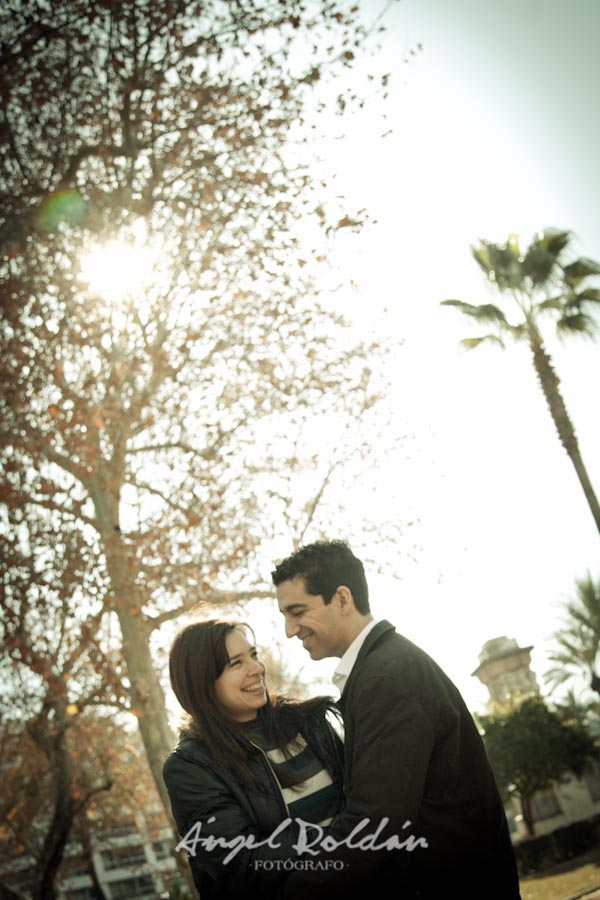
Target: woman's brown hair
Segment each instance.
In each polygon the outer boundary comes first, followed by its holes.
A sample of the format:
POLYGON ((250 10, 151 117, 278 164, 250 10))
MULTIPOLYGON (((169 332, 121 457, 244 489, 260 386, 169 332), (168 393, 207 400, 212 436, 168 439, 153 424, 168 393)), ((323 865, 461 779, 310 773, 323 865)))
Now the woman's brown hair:
MULTIPOLYGON (((247 726, 228 717, 216 696, 215 683, 223 672, 229 661, 226 645, 227 636, 235 629, 246 630, 254 643, 254 632, 247 623, 232 620, 214 619, 190 623, 176 635, 170 651, 169 662, 170 681, 174 694, 187 715, 180 734, 201 738, 217 761, 234 772, 247 782, 254 780, 248 765, 251 737, 247 726)), ((318 697, 305 701, 294 701, 270 696, 267 692, 267 703, 257 712, 270 742, 286 754, 289 743, 295 738, 305 718, 320 709, 324 712, 334 707, 333 699, 326 697, 318 697)))

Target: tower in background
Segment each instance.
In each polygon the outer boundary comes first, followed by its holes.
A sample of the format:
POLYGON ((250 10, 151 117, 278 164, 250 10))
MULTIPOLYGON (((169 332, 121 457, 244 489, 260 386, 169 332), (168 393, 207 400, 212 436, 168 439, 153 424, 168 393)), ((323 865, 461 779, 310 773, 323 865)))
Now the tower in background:
POLYGON ((512 698, 524 694, 539 693, 539 686, 535 676, 530 667, 532 646, 519 647, 516 640, 502 636, 486 641, 478 658, 481 665, 471 674, 476 677, 487 687, 491 703, 503 704, 512 698))

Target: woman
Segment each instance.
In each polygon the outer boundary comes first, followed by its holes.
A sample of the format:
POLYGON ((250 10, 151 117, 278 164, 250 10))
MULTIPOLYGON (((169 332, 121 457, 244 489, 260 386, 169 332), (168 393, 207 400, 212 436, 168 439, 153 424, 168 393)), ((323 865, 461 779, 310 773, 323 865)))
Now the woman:
MULTIPOLYGON (((342 744, 327 718, 327 712, 336 712, 332 699, 323 696, 302 702, 269 696, 265 684, 265 668, 257 653, 252 630, 245 623, 212 620, 190 624, 177 634, 170 652, 170 679, 175 696, 188 715, 177 747, 165 762, 163 773, 177 827, 186 847, 194 879, 203 900, 250 897, 275 898, 292 860, 297 860, 298 824, 292 821, 298 819, 325 827, 338 812, 342 798, 342 744)), ((320 835, 318 830, 302 826, 308 843, 320 835)))

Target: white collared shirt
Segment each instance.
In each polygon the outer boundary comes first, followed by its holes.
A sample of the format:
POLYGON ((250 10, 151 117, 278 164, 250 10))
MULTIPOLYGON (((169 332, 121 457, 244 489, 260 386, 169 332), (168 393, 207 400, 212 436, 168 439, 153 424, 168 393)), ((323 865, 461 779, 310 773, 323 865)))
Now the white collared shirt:
POLYGON ((334 672, 332 678, 333 683, 339 690, 341 695, 348 678, 356 661, 359 652, 366 638, 375 625, 379 623, 375 620, 371 620, 359 633, 347 649, 341 658, 339 663, 334 672))

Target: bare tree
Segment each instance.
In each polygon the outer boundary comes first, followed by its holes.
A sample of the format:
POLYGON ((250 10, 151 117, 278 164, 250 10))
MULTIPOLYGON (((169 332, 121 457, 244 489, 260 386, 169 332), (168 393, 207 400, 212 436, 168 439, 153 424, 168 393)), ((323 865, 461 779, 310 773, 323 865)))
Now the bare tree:
MULTIPOLYGON (((70 585, 93 571, 92 606, 80 629, 105 614, 125 666, 124 678, 159 792, 169 808, 160 772, 173 741, 153 652, 161 626, 195 605, 256 596, 264 586, 252 579, 247 563, 271 529, 265 485, 295 462, 282 456, 280 440, 319 418, 355 432, 377 399, 369 376, 379 350, 347 339, 342 320, 319 303, 313 274, 324 254, 322 242, 311 243, 305 235, 357 225, 356 216, 333 214, 302 160, 302 117, 319 106, 318 86, 348 68, 366 37, 353 9, 323 0, 309 6, 296 0, 264 5, 236 0, 197 3, 186 0, 58 0, 49 11, 41 1, 13 0, 2 11, 1 175, 0 232, 5 254, 1 262, 0 457, 6 537, 15 547, 31 522, 46 522, 49 542, 44 561, 50 584, 61 559, 60 546, 77 534, 79 561, 70 563, 70 585), (106 249, 112 241, 114 248, 144 256, 144 268, 134 280, 106 249), (112 277, 110 289, 90 275, 86 262, 96 252, 112 277)), ((336 465, 337 438, 323 448, 336 465)))

